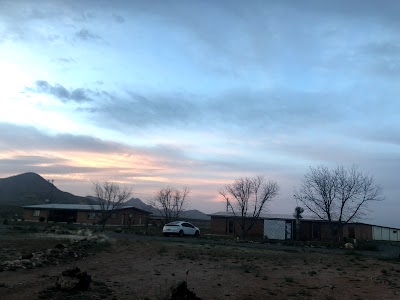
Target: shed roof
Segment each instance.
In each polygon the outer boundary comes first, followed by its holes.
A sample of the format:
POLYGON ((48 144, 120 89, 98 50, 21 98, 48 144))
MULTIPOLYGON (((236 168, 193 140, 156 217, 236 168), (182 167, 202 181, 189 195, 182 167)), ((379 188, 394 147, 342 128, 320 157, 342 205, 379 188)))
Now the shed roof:
MULTIPOLYGON (((259 217, 259 218, 264 219, 270 219, 289 220, 295 220, 295 218, 293 215, 289 214, 275 214, 265 213, 261 213, 259 217)), ((211 217, 215 216, 216 217, 230 217, 232 218, 236 216, 232 213, 234 212, 218 212, 216 213, 210 214, 211 217)), ((320 220, 320 219, 313 216, 302 216, 304 217, 300 220, 320 220)), ((251 215, 248 216, 251 217, 251 215)), ((240 217, 238 216, 237 216, 235 217, 240 217)))
MULTIPOLYGON (((33 205, 23 206, 23 208, 34 209, 39 209, 58 210, 70 210, 91 211, 99 211, 103 210, 100 205, 95 205, 75 204, 41 204, 37 205, 33 205)), ((126 206, 122 205, 116 210, 129 209, 133 209, 144 212, 148 214, 151 214, 151 212, 146 211, 133 206, 126 206)), ((112 208, 108 208, 108 210, 112 210, 112 208)))

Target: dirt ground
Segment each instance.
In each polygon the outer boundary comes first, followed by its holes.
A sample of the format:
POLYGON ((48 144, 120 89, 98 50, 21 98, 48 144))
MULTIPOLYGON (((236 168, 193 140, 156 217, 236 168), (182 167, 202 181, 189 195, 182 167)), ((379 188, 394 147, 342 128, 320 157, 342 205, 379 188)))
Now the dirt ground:
MULTIPOLYGON (((287 249, 273 249, 267 245, 259 245, 251 247, 245 244, 225 243, 217 243, 206 239, 182 238, 141 238, 112 235, 109 246, 95 254, 80 258, 76 263, 81 270, 87 271, 93 280, 89 291, 72 293, 58 291, 54 286, 61 272, 74 266, 73 261, 57 265, 51 265, 28 270, 22 269, 0 272, 0 299, 139 299, 169 299, 171 286, 182 280, 187 280, 189 289, 202 299, 383 299, 400 299, 400 261, 369 257, 345 250, 320 252, 298 247, 291 247, 287 249)), ((0 240, 2 250, 10 238, 2 236, 0 240)), ((51 242, 42 240, 37 246, 47 247, 51 242)), ((18 252, 18 241, 14 250, 18 252)), ((7 249, 12 246, 9 241, 7 249)), ((31 234, 24 239, 32 238, 31 234)))

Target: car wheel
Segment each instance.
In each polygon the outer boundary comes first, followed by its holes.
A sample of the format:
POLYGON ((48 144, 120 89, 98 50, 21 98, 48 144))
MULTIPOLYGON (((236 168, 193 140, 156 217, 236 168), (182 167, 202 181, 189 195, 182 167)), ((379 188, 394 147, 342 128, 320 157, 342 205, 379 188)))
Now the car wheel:
POLYGON ((200 235, 199 231, 197 229, 194 236, 197 237, 201 236, 200 235))
POLYGON ((179 237, 183 237, 184 235, 184 234, 183 230, 180 230, 179 233, 179 237))

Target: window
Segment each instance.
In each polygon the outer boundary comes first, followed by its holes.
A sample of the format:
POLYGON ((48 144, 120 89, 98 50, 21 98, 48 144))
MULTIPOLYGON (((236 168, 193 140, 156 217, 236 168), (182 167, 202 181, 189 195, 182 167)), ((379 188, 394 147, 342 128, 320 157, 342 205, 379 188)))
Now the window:
POLYGON ((91 219, 95 219, 96 215, 94 212, 90 212, 89 214, 88 212, 88 217, 86 218, 91 219))
POLYGON ((38 217, 40 214, 40 210, 34 210, 33 212, 33 216, 36 217, 38 217))
POLYGON ((397 232, 397 230, 393 230, 393 234, 396 234, 397 232))

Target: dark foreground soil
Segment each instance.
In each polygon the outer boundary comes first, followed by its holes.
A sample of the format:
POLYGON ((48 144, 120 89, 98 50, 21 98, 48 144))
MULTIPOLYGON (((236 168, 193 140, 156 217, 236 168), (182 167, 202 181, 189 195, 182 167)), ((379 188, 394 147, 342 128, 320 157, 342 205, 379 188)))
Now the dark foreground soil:
POLYGON ((202 299, 362 299, 400 299, 400 265, 399 261, 369 257, 346 251, 322 253, 306 251, 300 248, 278 250, 265 247, 246 247, 240 244, 220 244, 200 239, 126 239, 122 237, 116 240, 112 239, 109 245, 99 252, 79 257, 77 261, 67 260, 37 268, 0 272, 0 299, 119 299, 169 299, 171 295, 171 286, 183 280, 187 281, 188 288, 202 299), (88 291, 64 292, 58 290, 55 285, 64 270, 74 267, 75 263, 83 271, 87 271, 93 280, 88 291))

